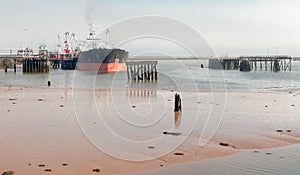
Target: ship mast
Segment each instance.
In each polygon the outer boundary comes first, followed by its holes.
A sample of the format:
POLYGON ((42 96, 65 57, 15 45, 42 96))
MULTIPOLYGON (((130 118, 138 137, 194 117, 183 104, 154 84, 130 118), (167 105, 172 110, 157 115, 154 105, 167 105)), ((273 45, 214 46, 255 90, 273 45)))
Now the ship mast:
POLYGON ((24 51, 27 47, 27 28, 25 28, 24 35, 24 51))
POLYGON ((60 36, 61 35, 57 35, 57 42, 56 49, 57 53, 60 53, 61 51, 60 36))
POLYGON ((98 47, 99 38, 98 40, 96 37, 96 29, 94 25, 95 24, 90 24, 89 33, 89 37, 87 38, 88 42, 89 40, 91 44, 93 49, 99 48, 98 47))
POLYGON ((105 44, 105 48, 108 48, 108 41, 109 31, 110 33, 109 29, 106 29, 105 34, 106 32, 106 39, 105 44))

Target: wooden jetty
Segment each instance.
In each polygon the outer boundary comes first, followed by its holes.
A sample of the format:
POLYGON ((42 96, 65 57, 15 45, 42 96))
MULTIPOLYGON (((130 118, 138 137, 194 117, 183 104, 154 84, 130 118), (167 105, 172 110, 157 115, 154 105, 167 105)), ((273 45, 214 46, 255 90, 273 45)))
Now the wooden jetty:
POLYGON ((158 75, 157 68, 158 61, 127 61, 126 64, 127 68, 127 72, 128 80, 141 81, 154 81, 158 79, 158 75))
POLYGON ((251 69, 254 70, 261 70, 268 71, 268 70, 276 72, 281 71, 291 71, 291 65, 292 57, 288 56, 243 56, 238 58, 241 60, 248 60, 251 66, 251 69))
POLYGON ((36 56, 30 55, 31 56, 21 55, 0 55, 0 58, 2 66, 1 67, 5 69, 5 72, 7 72, 7 69, 12 68, 14 69, 14 73, 15 71, 16 73, 17 65, 22 65, 22 72, 25 73, 48 73, 49 71, 48 59, 45 57, 41 55, 36 56))
POLYGON ((212 69, 234 70, 238 70, 239 69, 242 71, 260 70, 277 72, 280 71, 291 71, 291 69, 292 57, 282 55, 284 56, 242 56, 234 58, 213 59, 209 59, 209 68, 212 69))

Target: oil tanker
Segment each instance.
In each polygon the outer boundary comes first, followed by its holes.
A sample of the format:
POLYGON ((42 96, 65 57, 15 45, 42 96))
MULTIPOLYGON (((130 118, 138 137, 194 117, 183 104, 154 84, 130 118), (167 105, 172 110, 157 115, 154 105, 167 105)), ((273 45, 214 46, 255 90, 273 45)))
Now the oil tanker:
POLYGON ((106 39, 105 43, 101 43, 100 39, 97 38, 94 25, 91 25, 89 31, 89 36, 86 41, 87 41, 87 47, 88 49, 79 52, 76 67, 77 70, 97 71, 101 73, 119 72, 128 70, 125 63, 127 59, 129 54, 128 51, 118 48, 109 48, 108 45, 108 36, 109 30, 106 30, 106 39))

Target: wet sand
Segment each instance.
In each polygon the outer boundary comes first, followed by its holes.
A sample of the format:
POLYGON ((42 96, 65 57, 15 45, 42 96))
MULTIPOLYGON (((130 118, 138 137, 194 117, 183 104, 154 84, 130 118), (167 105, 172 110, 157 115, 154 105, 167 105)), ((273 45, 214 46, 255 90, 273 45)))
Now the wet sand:
MULTIPOLYGON (((168 154, 153 160, 141 162, 124 161, 110 156, 102 152, 93 145, 83 133, 76 118, 73 103, 74 98, 72 89, 35 88, 17 87, 0 87, 0 95, 0 117, 0 172, 11 170, 19 174, 107 174, 124 173, 162 168, 175 163, 187 162, 229 155, 237 153, 242 149, 255 148, 255 149, 277 147, 300 142, 299 121, 298 115, 300 110, 296 105, 300 104, 299 94, 286 92, 278 93, 230 92, 226 94, 226 104, 223 118, 217 132, 207 145, 199 147, 198 142, 205 122, 211 111, 209 110, 212 105, 220 105, 210 101, 211 93, 200 93, 190 92, 182 93, 183 113, 180 126, 184 127, 189 126, 188 116, 195 113, 190 106, 196 107, 199 111, 199 119, 191 134, 185 133, 180 136, 168 136, 171 138, 188 136, 187 140, 179 147, 168 154), (199 99, 194 97, 199 94, 199 99)), ((151 139, 162 135, 163 131, 168 130, 173 123, 173 97, 176 92, 166 91, 155 91, 151 98, 166 99, 161 103, 166 104, 166 122, 171 122, 162 125, 163 128, 150 130, 146 135, 134 132, 125 127, 119 130, 124 137, 139 139, 151 139)), ((150 97, 146 95, 133 95, 129 92, 120 90, 119 93, 124 94, 124 99, 130 98, 134 110, 144 109, 142 102, 150 97)), ((112 103, 108 94, 112 92, 108 90, 96 90, 94 99, 99 107, 112 103)), ((112 110, 105 108, 101 112, 105 113, 106 122, 114 129, 118 127, 115 116, 105 112, 112 110)), ((145 145, 148 151, 160 149, 160 145, 145 145)))

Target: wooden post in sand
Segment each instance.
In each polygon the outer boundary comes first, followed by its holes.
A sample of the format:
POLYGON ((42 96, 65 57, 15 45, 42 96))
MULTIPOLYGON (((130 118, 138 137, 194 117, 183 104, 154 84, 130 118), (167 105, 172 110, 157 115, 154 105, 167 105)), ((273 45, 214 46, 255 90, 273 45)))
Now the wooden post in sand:
POLYGON ((16 73, 16 59, 14 59, 14 73, 16 73))
POLYGON ((7 73, 7 69, 8 67, 6 62, 4 62, 5 69, 5 73, 7 73))
POLYGON ((175 96, 174 113, 175 112, 181 112, 182 111, 181 104, 181 100, 180 95, 176 93, 175 96))

